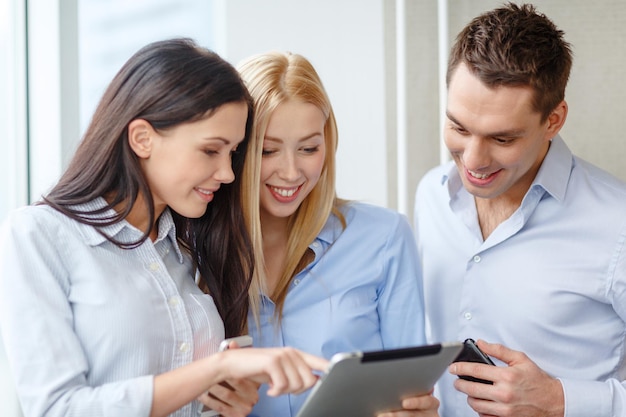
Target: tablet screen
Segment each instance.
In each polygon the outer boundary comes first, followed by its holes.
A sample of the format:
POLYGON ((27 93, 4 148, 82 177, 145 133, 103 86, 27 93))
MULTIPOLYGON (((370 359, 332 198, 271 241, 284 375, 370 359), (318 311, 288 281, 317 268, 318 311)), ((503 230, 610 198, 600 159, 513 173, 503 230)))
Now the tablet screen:
POLYGON ((326 417, 330 416, 353 417, 372 417, 381 412, 401 409, 402 399, 430 392, 439 378, 460 352, 462 347, 461 341, 390 350, 340 353, 333 356, 327 371, 320 379, 305 402, 297 417, 326 417))

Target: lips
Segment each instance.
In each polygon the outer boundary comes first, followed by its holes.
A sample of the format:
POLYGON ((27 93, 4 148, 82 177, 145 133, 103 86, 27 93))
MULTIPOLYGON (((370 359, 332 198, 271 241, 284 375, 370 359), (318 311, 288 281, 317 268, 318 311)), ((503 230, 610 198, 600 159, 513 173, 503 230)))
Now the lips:
POLYGON ((295 187, 278 187, 267 185, 268 189, 274 198, 278 201, 284 203, 288 203, 296 200, 298 196, 301 189, 302 185, 295 187))
POLYGON ((484 186, 489 184, 494 181, 498 174, 499 174, 500 170, 494 172, 488 173, 480 173, 472 171, 466 168, 465 171, 467 180, 472 184, 479 186, 484 186))
POLYGON ((213 200, 215 190, 211 190, 198 187, 194 188, 194 190, 199 197, 206 202, 209 202, 213 200))
POLYGON ((470 170, 467 170, 467 171, 471 176, 475 178, 484 180, 484 179, 488 178, 490 174, 482 174, 476 173, 470 170))

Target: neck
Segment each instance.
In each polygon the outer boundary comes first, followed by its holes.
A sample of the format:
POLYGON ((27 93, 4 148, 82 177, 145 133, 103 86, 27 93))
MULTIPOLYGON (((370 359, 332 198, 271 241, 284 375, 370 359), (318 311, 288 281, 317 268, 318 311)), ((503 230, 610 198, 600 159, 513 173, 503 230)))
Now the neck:
MULTIPOLYGON (((166 207, 155 207, 155 217, 152 225, 149 224, 149 216, 148 207, 142 195, 140 193, 133 204, 130 213, 126 216, 125 220, 140 231, 144 232, 150 228, 149 236, 152 241, 156 240, 158 233, 157 220, 166 207)), ((114 208, 118 213, 123 210, 128 202, 124 202, 114 208)))
POLYGON ((261 225, 263 240, 263 253, 266 272, 266 280, 265 285, 270 295, 273 294, 280 279, 284 273, 285 267, 288 237, 288 218, 279 218, 261 215, 261 225))

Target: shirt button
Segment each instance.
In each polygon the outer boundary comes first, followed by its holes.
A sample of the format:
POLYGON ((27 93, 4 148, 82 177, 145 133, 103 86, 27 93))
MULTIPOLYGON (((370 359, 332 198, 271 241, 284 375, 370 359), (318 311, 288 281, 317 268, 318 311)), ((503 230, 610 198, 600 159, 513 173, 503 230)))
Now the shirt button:
POLYGON ((156 262, 154 262, 149 265, 150 270, 155 271, 159 270, 159 268, 160 268, 158 263, 156 262))
POLYGON ((180 302, 180 298, 178 296, 174 296, 169 299, 169 305, 173 307, 177 307, 180 302))
POLYGON ((318 248, 320 246, 319 242, 315 242, 311 245, 315 248, 318 248))
POLYGON ((300 279, 295 279, 294 281, 294 285, 299 285, 300 281, 300 279))
POLYGON ((465 312, 464 314, 464 318, 467 320, 471 320, 472 318, 472 314, 469 312, 465 312))
POLYGON ((189 351, 189 347, 188 343, 184 342, 180 344, 179 349, 181 352, 185 353, 189 351))
POLYGON ((479 263, 481 261, 481 257, 479 255, 475 255, 473 258, 473 260, 475 263, 479 263))

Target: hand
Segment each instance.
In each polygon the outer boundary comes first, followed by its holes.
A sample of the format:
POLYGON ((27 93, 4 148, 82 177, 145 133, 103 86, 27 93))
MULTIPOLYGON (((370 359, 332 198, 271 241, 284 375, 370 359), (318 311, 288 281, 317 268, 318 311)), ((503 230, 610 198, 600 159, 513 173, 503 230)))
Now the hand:
POLYGON ((402 401, 403 410, 401 410, 379 414, 377 417, 439 417, 438 411, 439 403, 438 399, 433 396, 431 391, 430 394, 407 398, 402 401))
POLYGON ((237 380, 228 380, 212 387, 198 398, 208 409, 214 410, 224 417, 244 417, 248 415, 258 400, 258 392, 259 384, 250 380, 239 379, 237 380))
POLYGON ((552 377, 540 368, 522 352, 512 350, 498 344, 492 344, 479 340, 478 345, 481 350, 488 355, 498 359, 509 366, 499 367, 477 363, 457 362, 450 365, 449 370, 453 375, 467 375, 482 379, 493 381, 493 385, 485 384, 458 379, 454 383, 455 389, 468 395, 468 405, 482 417, 564 417, 564 395, 560 381, 552 377))
POLYGON ((270 387, 266 394, 276 396, 288 393, 300 393, 311 387, 317 382, 318 378, 314 371, 323 372, 328 367, 328 360, 291 348, 285 348, 256 348, 236 349, 218 353, 212 356, 220 356, 219 361, 228 375, 226 379, 250 379, 258 383, 267 383, 270 387))

